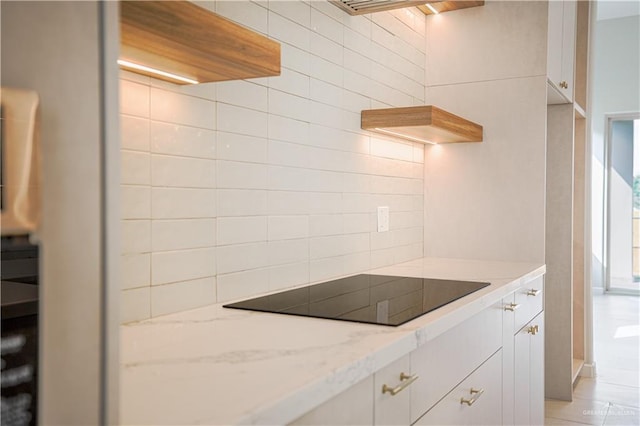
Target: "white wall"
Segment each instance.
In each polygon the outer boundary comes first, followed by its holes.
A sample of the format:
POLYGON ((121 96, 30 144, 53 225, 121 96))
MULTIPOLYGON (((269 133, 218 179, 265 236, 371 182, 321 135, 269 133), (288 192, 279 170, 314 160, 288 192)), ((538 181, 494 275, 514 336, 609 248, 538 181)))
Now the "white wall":
POLYGON ((592 118, 591 122, 592 142, 592 236, 593 265, 592 278, 594 287, 603 287, 604 277, 603 263, 604 219, 603 213, 604 205, 604 171, 603 167, 605 115, 626 112, 640 112, 640 106, 640 35, 640 15, 599 21, 595 24, 594 35, 592 88, 592 118))
POLYGON ((423 179, 424 145, 379 139, 360 129, 360 110, 369 108, 423 104, 425 69, 425 16, 415 8, 353 17, 325 1, 299 2, 218 1, 197 3, 281 42, 282 50, 282 75, 277 77, 180 87, 124 72, 121 83, 122 141, 123 321, 131 321, 353 273, 423 256, 423 179), (391 232, 375 233, 375 206, 390 206, 391 232))
POLYGON ((484 142, 473 143, 430 146, 425 149, 425 255, 500 260, 544 262, 546 99, 546 52, 547 6, 546 2, 501 2, 487 1, 483 7, 473 8, 427 18, 427 84, 426 101, 484 126, 484 142))

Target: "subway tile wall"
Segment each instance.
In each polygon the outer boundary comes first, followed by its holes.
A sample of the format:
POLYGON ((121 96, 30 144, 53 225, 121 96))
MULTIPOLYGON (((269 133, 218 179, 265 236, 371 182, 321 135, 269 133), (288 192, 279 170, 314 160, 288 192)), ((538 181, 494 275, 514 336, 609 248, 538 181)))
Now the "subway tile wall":
POLYGON ((384 139, 359 129, 361 109, 424 104, 425 90, 425 16, 414 8, 354 17, 323 1, 201 1, 200 5, 282 43, 282 75, 275 77, 187 86, 178 86, 123 71, 121 78, 122 168, 122 322, 129 322, 350 274, 423 256, 423 196, 424 146, 384 139), (390 206, 390 232, 376 233, 376 206, 390 206))

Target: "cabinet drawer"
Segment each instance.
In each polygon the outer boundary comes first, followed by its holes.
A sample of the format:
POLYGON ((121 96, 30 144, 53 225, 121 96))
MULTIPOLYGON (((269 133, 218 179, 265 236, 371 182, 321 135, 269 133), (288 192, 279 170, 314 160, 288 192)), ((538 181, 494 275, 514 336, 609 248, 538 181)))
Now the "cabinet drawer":
POLYGON ((376 425, 407 425, 411 422, 409 418, 410 414, 409 408, 410 406, 410 389, 418 379, 410 374, 410 356, 406 355, 398 360, 377 372, 374 376, 374 406, 375 408, 374 419, 376 425))
POLYGON ((501 380, 502 358, 502 351, 500 350, 494 354, 490 358, 449 393, 428 412, 417 421, 415 425, 495 425, 502 424, 502 385, 501 380))
MULTIPOLYGON (((503 307, 502 302, 498 302, 460 324, 411 353, 411 364, 412 374, 416 374, 421 378, 411 385, 411 423, 415 421, 433 406, 445 395, 500 348, 502 344, 502 323, 503 307)), ((501 377, 500 371, 497 377, 501 377)))
POLYGON ((539 313, 543 310, 544 290, 543 277, 541 276, 526 284, 515 292, 515 297, 514 304, 519 305, 518 309, 513 312, 515 316, 514 333, 518 331, 539 313))
POLYGON ((316 425, 321 426, 333 425, 362 424, 373 424, 373 399, 371 396, 371 389, 373 385, 373 375, 369 377, 336 396, 290 423, 289 426, 316 425))

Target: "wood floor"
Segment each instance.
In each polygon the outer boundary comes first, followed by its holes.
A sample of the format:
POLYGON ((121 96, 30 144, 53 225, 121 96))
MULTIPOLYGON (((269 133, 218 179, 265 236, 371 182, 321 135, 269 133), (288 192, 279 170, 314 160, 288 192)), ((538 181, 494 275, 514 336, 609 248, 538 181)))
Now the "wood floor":
POLYGON ((574 392, 574 400, 570 402, 547 400, 545 404, 545 425, 575 425, 579 424, 602 425, 640 425, 640 297, 620 295, 595 295, 594 300, 594 349, 597 378, 580 378, 574 392))

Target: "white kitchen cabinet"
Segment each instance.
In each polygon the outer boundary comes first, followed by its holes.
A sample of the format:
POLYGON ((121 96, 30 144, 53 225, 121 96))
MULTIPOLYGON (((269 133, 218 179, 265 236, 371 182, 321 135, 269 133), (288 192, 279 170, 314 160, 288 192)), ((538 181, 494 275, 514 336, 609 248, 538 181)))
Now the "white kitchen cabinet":
POLYGON ((576 31, 577 4, 575 0, 567 0, 565 1, 548 1, 548 8, 547 70, 549 88, 548 93, 548 104, 573 103, 574 83, 574 74, 576 31))
POLYGON ((379 425, 406 425, 410 424, 410 389, 414 382, 420 379, 419 375, 411 375, 410 360, 409 354, 398 360, 377 372, 374 376, 374 424, 379 425))
POLYGON ((502 410, 502 414, 503 424, 507 425, 514 424, 514 388, 515 384, 514 379, 514 335, 513 333, 515 321, 515 311, 521 307, 515 303, 515 296, 513 293, 503 299, 503 329, 502 366, 502 389, 503 393, 502 410))
POLYGON ((540 314, 518 331, 514 337, 514 424, 521 425, 540 425, 544 423, 544 313, 540 314))
POLYGON ((499 350, 443 398, 428 412, 417 421, 414 425, 497 425, 502 424, 502 383, 501 379, 502 359, 502 351, 499 350))
POLYGON ((503 424, 543 424, 544 416, 544 277, 539 277, 526 283, 508 297, 503 298, 503 395, 502 402, 503 424))
POLYGON ((372 392, 374 377, 371 376, 353 386, 290 423, 290 425, 367 425, 373 424, 373 396, 372 392))
POLYGON ((513 312, 514 316, 514 325, 513 332, 519 330, 535 316, 542 311, 544 298, 543 289, 544 282, 542 277, 528 282, 514 293, 516 308, 513 312))
POLYGON ((515 424, 544 424, 544 345, 543 302, 544 280, 541 276, 527 282, 507 296, 432 339, 417 349, 384 367, 365 380, 350 388, 294 421, 293 425, 314 424, 430 425, 515 424))
POLYGON ((419 418, 466 377, 499 349, 502 344, 502 303, 497 303, 487 308, 429 342, 411 353, 411 363, 412 373, 422 377, 411 388, 411 422, 415 422, 419 418))

